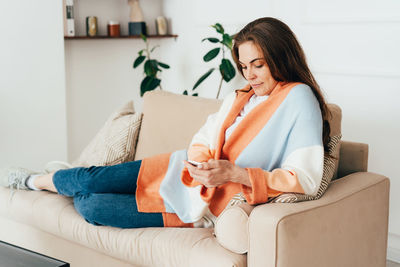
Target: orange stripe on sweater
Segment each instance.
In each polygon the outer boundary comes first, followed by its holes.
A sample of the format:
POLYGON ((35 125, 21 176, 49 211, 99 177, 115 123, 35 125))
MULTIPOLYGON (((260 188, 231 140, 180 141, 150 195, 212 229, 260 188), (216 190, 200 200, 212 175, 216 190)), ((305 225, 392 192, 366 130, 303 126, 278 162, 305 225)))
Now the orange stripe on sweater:
POLYGON ((277 191, 286 192, 300 193, 304 194, 305 193, 299 181, 297 174, 292 171, 290 171, 283 169, 276 169, 271 172, 264 171, 264 176, 267 182, 268 187, 277 191))
MULTIPOLYGON (((286 83, 280 82, 277 86, 271 93, 267 100, 254 108, 250 113, 246 115, 233 132, 228 140, 224 144, 222 153, 224 157, 234 163, 240 154, 259 133, 265 126, 289 93, 291 89, 299 83, 286 83)), ((228 127, 234 123, 232 122, 228 127)), ((241 110, 244 105, 240 108, 241 110)), ((234 120, 237 115, 236 113, 234 120)), ((225 134, 226 127, 224 131, 225 134)))
POLYGON ((210 211, 216 216, 220 216, 219 215, 225 208, 234 195, 240 192, 241 192, 241 188, 240 184, 231 182, 230 182, 218 187, 213 194, 212 199, 209 206, 210 211))
POLYGON ((193 228, 193 223, 183 223, 176 214, 172 213, 166 213, 164 212, 162 213, 164 225, 166 227, 182 227, 193 228))
POLYGON ((293 173, 292 175, 289 171, 282 169, 276 169, 271 172, 265 171, 260 168, 249 168, 247 169, 249 177, 251 183, 251 187, 241 185, 243 192, 248 203, 252 205, 259 204, 267 202, 268 198, 276 196, 281 194, 285 192, 304 193, 304 191, 298 180, 297 174, 293 173))
POLYGON ((245 170, 247 170, 249 175, 249 179, 251 184, 251 187, 245 186, 246 185, 241 185, 242 189, 242 191, 248 203, 252 205, 260 203, 264 203, 267 202, 268 198, 268 188, 267 181, 264 177, 264 171, 260 168, 249 168, 245 170))
POLYGON ((159 191, 161 183, 165 176, 168 169, 169 161, 171 153, 157 155, 149 158, 143 159, 141 165, 140 170, 138 176, 136 194, 136 200, 139 213, 140 212, 160 212, 165 211, 164 203, 159 191))
POLYGON ((226 118, 223 123, 219 133, 217 142, 215 155, 214 159, 221 159, 222 153, 221 154, 223 145, 224 147, 225 139, 225 132, 228 127, 232 125, 242 109, 243 109, 244 105, 249 101, 250 97, 254 94, 254 90, 248 91, 244 90, 247 88, 250 88, 250 84, 243 89, 237 91, 237 96, 226 118))

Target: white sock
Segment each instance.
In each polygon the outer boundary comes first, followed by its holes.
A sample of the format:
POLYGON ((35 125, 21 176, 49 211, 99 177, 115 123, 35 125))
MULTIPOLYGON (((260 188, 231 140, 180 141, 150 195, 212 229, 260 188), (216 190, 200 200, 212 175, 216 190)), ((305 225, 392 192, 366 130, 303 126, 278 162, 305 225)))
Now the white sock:
POLYGON ((41 176, 43 175, 33 175, 29 176, 29 177, 26 182, 26 185, 29 189, 37 191, 39 191, 42 189, 38 189, 34 184, 34 180, 35 181, 37 177, 41 176))

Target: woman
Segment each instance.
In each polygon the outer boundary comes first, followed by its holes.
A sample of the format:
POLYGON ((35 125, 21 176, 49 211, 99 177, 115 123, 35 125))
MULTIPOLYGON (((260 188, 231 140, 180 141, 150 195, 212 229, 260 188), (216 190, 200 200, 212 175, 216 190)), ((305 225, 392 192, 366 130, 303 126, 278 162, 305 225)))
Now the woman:
POLYGON ((45 175, 34 175, 22 169, 7 169, 0 177, 4 186, 26 189, 47 190, 74 198, 75 209, 91 224, 128 228, 170 226, 200 226, 205 215, 218 216, 235 194, 242 192, 249 204, 265 203, 270 198, 285 192, 316 194, 322 178, 324 151, 326 154, 330 130, 326 104, 318 86, 307 65, 303 50, 287 25, 274 18, 260 18, 246 25, 234 38, 233 57, 239 70, 248 82, 246 87, 227 96, 218 112, 210 116, 204 126, 195 134, 188 149, 112 166, 68 169, 45 175), (186 160, 201 162, 197 167, 186 160))

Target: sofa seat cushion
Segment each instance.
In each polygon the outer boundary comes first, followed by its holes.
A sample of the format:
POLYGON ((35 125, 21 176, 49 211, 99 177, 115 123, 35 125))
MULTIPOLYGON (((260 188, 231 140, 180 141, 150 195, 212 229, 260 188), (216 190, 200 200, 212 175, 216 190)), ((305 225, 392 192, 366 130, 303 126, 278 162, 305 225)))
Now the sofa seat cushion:
POLYGON ((88 223, 74 210, 72 199, 48 192, 17 191, 9 202, 10 189, 0 188, 0 216, 33 226, 62 238, 75 242, 114 257, 139 266, 204 266, 204 255, 207 255, 207 266, 246 266, 246 256, 230 252, 219 245, 212 233, 212 229, 198 228, 152 228, 124 229, 102 226, 95 226, 88 223))

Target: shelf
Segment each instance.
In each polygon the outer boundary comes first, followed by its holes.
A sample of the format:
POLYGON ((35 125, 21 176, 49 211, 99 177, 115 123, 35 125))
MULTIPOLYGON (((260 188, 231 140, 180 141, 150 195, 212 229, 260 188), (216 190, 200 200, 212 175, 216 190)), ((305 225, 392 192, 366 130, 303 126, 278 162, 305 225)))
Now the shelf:
MULTIPOLYGON (((100 39, 141 39, 141 36, 127 36, 125 35, 116 37, 112 37, 105 35, 101 35, 103 36, 96 36, 92 37, 86 36, 64 36, 64 40, 81 40, 100 39)), ((176 38, 179 36, 170 34, 168 35, 148 35, 145 37, 150 38, 176 38)))

